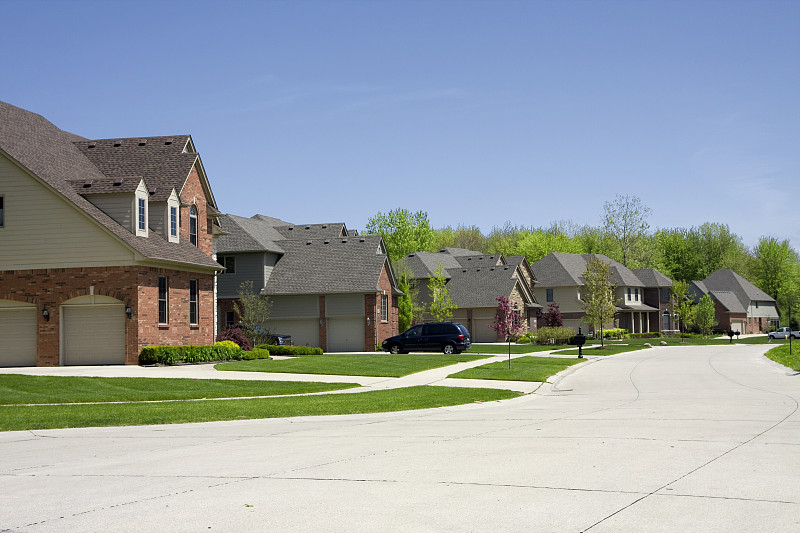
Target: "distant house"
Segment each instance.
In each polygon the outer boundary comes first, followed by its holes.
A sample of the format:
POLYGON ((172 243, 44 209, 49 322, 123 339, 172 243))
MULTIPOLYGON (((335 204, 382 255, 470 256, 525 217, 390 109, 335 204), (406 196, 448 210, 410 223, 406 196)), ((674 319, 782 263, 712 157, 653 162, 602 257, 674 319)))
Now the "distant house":
POLYGON ((728 331, 739 331, 744 334, 766 332, 770 326, 777 326, 779 321, 779 313, 775 300, 760 289, 729 268, 714 271, 702 281, 691 281, 689 293, 693 295, 696 303, 704 294, 709 294, 715 302, 715 315, 718 322, 717 328, 728 331))
POLYGON ((632 333, 665 331, 676 329, 670 315, 670 308, 672 280, 655 269, 643 269, 631 270, 602 254, 571 254, 553 252, 530 265, 538 281, 533 291, 538 301, 545 305, 554 302, 558 303, 565 325, 576 328, 582 327, 589 331, 589 326, 585 321, 585 311, 583 306, 582 291, 585 284, 584 275, 589 259, 596 258, 610 265, 611 283, 615 286, 616 312, 614 326, 626 329, 632 333))
POLYGON ((255 292, 270 298, 272 305, 268 327, 272 333, 291 335, 295 345, 319 346, 328 352, 343 351, 374 351, 384 339, 397 333, 398 315, 397 298, 400 294, 389 258, 381 236, 359 235, 341 223, 297 225, 261 215, 248 218, 232 215, 222 215, 219 222, 225 234, 216 241, 217 260, 226 267, 218 279, 218 304, 221 330, 239 322, 233 307, 243 282, 251 281, 255 292))
POLYGON ((42 117, 0 101, 0 366, 37 366, 136 363, 142 346, 158 344, 211 344, 214 338, 214 279, 221 266, 212 259, 212 242, 218 213, 212 190, 190 135, 90 140, 62 130, 42 117))
MULTIPOLYGON (((522 257, 505 257, 500 254, 481 254, 480 252, 457 248, 445 248, 437 252, 418 252, 410 254, 399 262, 397 268, 405 270, 416 289, 417 297, 423 305, 430 305, 428 277, 441 268, 447 281, 448 295, 457 306, 452 319, 466 326, 473 342, 489 342, 502 341, 490 326, 495 320, 499 297, 506 297, 520 314, 523 332, 537 330, 537 314, 541 307, 533 296, 532 288, 535 278, 526 259, 522 257)), ((427 321, 432 318, 426 314, 418 321, 427 321)))

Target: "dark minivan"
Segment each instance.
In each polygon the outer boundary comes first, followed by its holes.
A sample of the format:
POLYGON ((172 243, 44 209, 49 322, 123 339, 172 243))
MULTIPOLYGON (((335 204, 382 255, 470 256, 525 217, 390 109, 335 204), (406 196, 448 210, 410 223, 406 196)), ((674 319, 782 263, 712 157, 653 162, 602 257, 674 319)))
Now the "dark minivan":
POLYGON ((459 323, 446 322, 442 323, 429 323, 416 325, 399 335, 391 337, 383 341, 382 346, 383 350, 394 354, 407 353, 411 351, 440 351, 446 354, 458 354, 471 347, 470 337, 466 328, 459 323))

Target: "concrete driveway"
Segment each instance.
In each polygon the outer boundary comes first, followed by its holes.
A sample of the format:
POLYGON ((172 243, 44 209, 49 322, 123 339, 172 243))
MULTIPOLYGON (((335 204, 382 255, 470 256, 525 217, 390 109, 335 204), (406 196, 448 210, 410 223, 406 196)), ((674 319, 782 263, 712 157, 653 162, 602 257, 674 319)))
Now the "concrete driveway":
POLYGON ((582 364, 558 382, 517 399, 486 404, 386 414, 317 417, 160 426, 16 432, 0 433, 0 531, 562 531, 575 532, 720 531, 800 532, 800 376, 761 357, 768 346, 733 345, 708 347, 659 347, 582 364))

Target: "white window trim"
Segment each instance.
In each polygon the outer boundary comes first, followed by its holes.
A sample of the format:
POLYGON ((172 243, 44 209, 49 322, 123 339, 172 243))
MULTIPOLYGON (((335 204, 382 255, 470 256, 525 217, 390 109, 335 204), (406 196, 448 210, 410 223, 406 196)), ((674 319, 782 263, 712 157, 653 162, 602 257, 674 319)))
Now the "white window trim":
POLYGON ((1 194, 0 195, 0 228, 4 228, 5 226, 5 204, 4 200, 5 196, 1 194))
POLYGON ((143 180, 141 180, 136 190, 134 196, 132 214, 133 231, 136 236, 145 237, 149 237, 149 194, 146 188, 143 180), (139 229, 139 201, 144 199, 144 229, 139 229))

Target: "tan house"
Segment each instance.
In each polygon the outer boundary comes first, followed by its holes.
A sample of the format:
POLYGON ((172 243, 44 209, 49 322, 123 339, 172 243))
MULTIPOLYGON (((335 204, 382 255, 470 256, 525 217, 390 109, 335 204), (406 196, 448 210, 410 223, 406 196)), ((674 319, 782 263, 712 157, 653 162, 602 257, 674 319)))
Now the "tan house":
POLYGON ((632 333, 655 332, 674 329, 670 316, 670 305, 672 280, 655 269, 645 269, 631 270, 602 254, 571 254, 553 252, 531 265, 538 281, 533 291, 538 301, 545 305, 557 301, 565 326, 576 328, 581 327, 586 333, 591 327, 586 323, 582 297, 586 267, 590 259, 595 258, 608 264, 612 283, 615 288, 616 312, 614 323, 606 326, 625 328, 632 333))
POLYGON ((214 277, 221 268, 212 258, 212 242, 217 212, 215 199, 190 135, 90 140, 62 130, 40 116, 0 101, 0 340, 0 366, 115 364, 136 364, 142 346, 158 344, 211 344, 214 337, 214 277))
MULTIPOLYGON (((457 307, 454 311, 452 321, 461 323, 468 329, 472 342, 491 342, 502 341, 495 330, 489 326, 495 322, 499 296, 507 298, 514 309, 518 311, 522 320, 522 333, 537 330, 537 317, 541 308, 532 292, 532 286, 536 279, 526 259, 520 256, 506 258, 501 254, 482 254, 476 251, 457 248, 445 248, 437 252, 417 252, 409 255, 399 262, 397 268, 405 270, 414 286, 416 295, 422 305, 430 305, 429 276, 441 268, 445 277, 449 296, 457 307)), ((430 316, 426 314, 418 322, 431 320, 430 316)))
POLYGON ((224 233, 216 242, 218 259, 226 268, 218 278, 218 306, 222 329, 239 323, 234 308, 242 282, 251 281, 255 292, 269 298, 271 302, 269 329, 272 333, 290 335, 294 344, 320 347, 327 352, 356 351, 374 351, 383 339, 397 334, 398 324, 397 298, 400 294, 382 237, 375 235, 358 235, 340 223, 297 225, 261 215, 248 218, 225 214, 220 220, 224 233))

